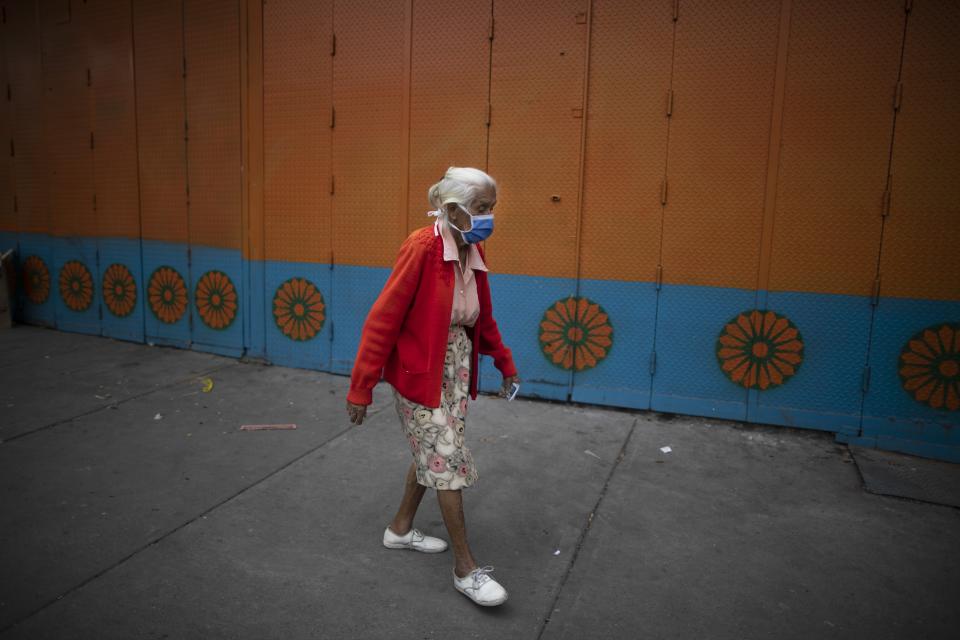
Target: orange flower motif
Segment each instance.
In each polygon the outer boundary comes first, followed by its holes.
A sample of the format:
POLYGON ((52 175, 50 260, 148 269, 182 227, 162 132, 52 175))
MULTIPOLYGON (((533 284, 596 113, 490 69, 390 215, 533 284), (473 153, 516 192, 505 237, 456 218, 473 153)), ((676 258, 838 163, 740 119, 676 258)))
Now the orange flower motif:
POLYGON ((129 269, 124 265, 116 263, 109 266, 104 273, 102 281, 102 294, 106 305, 110 312, 119 317, 126 317, 132 312, 135 306, 137 294, 136 283, 129 269))
POLYGON ((929 327, 915 334, 902 349, 900 356, 900 365, 899 373, 903 388, 919 402, 927 404, 936 409, 946 409, 954 412, 960 408, 960 322, 929 327))
POLYGON ((183 315, 187 306, 187 294, 185 280, 175 269, 169 266, 159 266, 152 274, 148 283, 148 302, 153 313, 160 321, 169 324, 177 323, 183 315))
POLYGON ((752 310, 740 314, 725 325, 716 344, 717 356, 722 370, 733 382, 748 388, 756 388, 763 390, 781 385, 794 375, 802 361, 804 345, 799 331, 787 318, 767 310, 752 310))
POLYGON ((50 288, 50 275, 48 267, 40 257, 35 255, 30 255, 24 260, 22 268, 23 272, 22 275, 25 294, 30 302, 37 305, 42 304, 48 299, 50 288))
POLYGON ((230 326, 236 316, 238 296, 233 284, 226 274, 217 270, 211 270, 203 274, 198 281, 195 290, 195 304, 201 319, 207 326, 213 329, 222 330, 230 326))
POLYGON ((612 344, 613 330, 606 312, 597 304, 585 298, 572 296, 566 299, 558 301, 546 310, 540 324, 539 339, 541 350, 551 363, 567 370, 574 369, 578 371, 594 367, 607 356, 612 344))
POLYGON ((321 330, 325 318, 324 311, 325 307, 322 296, 313 283, 303 278, 294 277, 281 284, 277 289, 273 302, 273 310, 276 324, 283 334, 294 340, 305 341, 312 338, 321 330))
POLYGON ((93 286, 92 275, 84 264, 76 260, 72 260, 65 263, 61 269, 59 276, 59 288, 61 296, 66 306, 71 310, 81 312, 89 308, 93 300, 93 286))

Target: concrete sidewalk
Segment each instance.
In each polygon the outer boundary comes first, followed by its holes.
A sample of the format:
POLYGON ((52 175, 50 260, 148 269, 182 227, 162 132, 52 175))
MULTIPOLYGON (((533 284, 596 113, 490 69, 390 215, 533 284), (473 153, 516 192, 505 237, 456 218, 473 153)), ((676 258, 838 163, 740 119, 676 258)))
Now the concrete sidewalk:
MULTIPOLYGON (((465 492, 468 528, 475 554, 511 592, 507 605, 492 609, 478 608, 451 587, 451 553, 428 555, 383 549, 379 539, 398 502, 409 455, 385 384, 377 388, 370 418, 359 428, 348 424, 343 406, 348 379, 317 372, 259 365, 203 353, 138 345, 23 326, 0 333, 0 485, 3 497, 0 638, 304 639, 309 638, 954 638, 960 628, 960 510, 866 493, 846 448, 824 433, 664 415, 481 396, 471 409, 466 435, 481 474, 477 485, 465 492), (241 423, 297 423, 296 431, 238 431, 241 423), (211 393, 200 390, 204 376, 215 381, 211 393)), ((427 494, 416 524, 427 532, 446 537, 433 493, 427 494)))

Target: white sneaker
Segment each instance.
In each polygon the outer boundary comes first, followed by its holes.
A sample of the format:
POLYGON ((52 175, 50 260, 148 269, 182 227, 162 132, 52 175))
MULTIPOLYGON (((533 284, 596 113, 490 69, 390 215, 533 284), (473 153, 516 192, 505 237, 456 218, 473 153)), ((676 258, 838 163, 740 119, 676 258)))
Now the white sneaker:
POLYGON ((479 605, 484 606, 494 606, 499 605, 506 601, 508 596, 507 591, 495 580, 488 575, 493 569, 492 565, 480 568, 476 568, 463 578, 458 577, 454 571, 453 575, 455 588, 479 605))
POLYGON ((449 545, 443 539, 425 535, 415 528, 411 528, 405 535, 401 536, 393 532, 388 526, 384 531, 383 540, 383 545, 388 548, 393 549, 409 549, 427 553, 437 553, 445 551, 449 545))

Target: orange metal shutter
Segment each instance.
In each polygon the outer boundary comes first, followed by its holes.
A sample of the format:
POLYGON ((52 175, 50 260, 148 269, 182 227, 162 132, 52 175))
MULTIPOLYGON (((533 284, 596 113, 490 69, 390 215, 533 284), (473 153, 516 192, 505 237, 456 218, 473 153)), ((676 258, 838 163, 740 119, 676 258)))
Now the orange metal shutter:
POLYGON ((331 370, 347 373, 352 366, 363 321, 386 279, 406 232, 406 223, 404 111, 405 46, 408 42, 405 30, 407 2, 396 0, 385 2, 366 1, 334 4, 334 29, 336 48, 333 64, 333 111, 327 115, 332 130, 332 199, 334 261, 331 317, 334 327, 331 370))
MULTIPOLYGON (((524 363, 525 393, 563 399, 569 396, 573 352, 557 353, 557 363, 544 356, 539 338, 542 320, 548 311, 575 293, 576 261, 583 113, 583 85, 587 35, 586 2, 570 0, 552 3, 494 2, 495 34, 493 44, 491 78, 491 123, 489 149, 489 171, 499 182, 496 231, 487 243, 495 315, 519 362, 524 363)), ((490 367, 483 368, 483 388, 499 385, 499 375, 490 367)))
POLYGON ((736 1, 694 0, 682 2, 676 29, 673 87, 675 96, 670 128, 662 249, 663 281, 658 310, 653 405, 656 409, 697 413, 739 419, 746 416, 746 391, 728 380, 716 364, 715 341, 725 322, 754 303, 765 189, 780 6, 776 3, 751 0, 736 1))
POLYGON ((602 307, 612 331, 608 344, 599 338, 587 346, 586 362, 575 363, 573 399, 641 408, 648 406, 651 379, 647 361, 653 347, 657 291, 655 281, 659 260, 661 221, 660 183, 663 177, 668 129, 668 95, 672 57, 673 25, 670 5, 613 0, 597 0, 592 4, 589 85, 580 248, 580 296, 602 307))
POLYGON ((184 90, 184 63, 182 2, 149 3, 137 2, 133 10, 133 32, 136 85, 140 212, 142 232, 143 281, 145 333, 148 341, 185 346, 190 342, 190 313, 188 309, 192 279, 188 258, 188 225, 184 90), (164 298, 168 290, 171 298, 164 298))
POLYGON ((271 361, 282 364, 323 369, 329 367, 330 341, 332 228, 330 183, 331 169, 331 131, 329 119, 332 96, 332 2, 298 0, 294 2, 264 4, 264 198, 265 284, 262 301, 266 340, 266 352, 271 361))

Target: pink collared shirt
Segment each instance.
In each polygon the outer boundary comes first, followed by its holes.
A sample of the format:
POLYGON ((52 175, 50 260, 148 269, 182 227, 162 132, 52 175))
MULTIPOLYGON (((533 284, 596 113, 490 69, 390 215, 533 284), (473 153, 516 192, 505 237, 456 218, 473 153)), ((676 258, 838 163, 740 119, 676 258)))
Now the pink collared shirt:
POLYGON ((471 244, 468 249, 467 256, 467 269, 462 269, 459 259, 459 253, 457 245, 447 225, 438 220, 434 224, 434 235, 440 235, 443 241, 444 261, 454 261, 455 287, 451 313, 451 324, 458 324, 473 327, 479 315, 479 304, 476 281, 473 273, 475 269, 484 271, 488 270, 476 246, 471 244))

